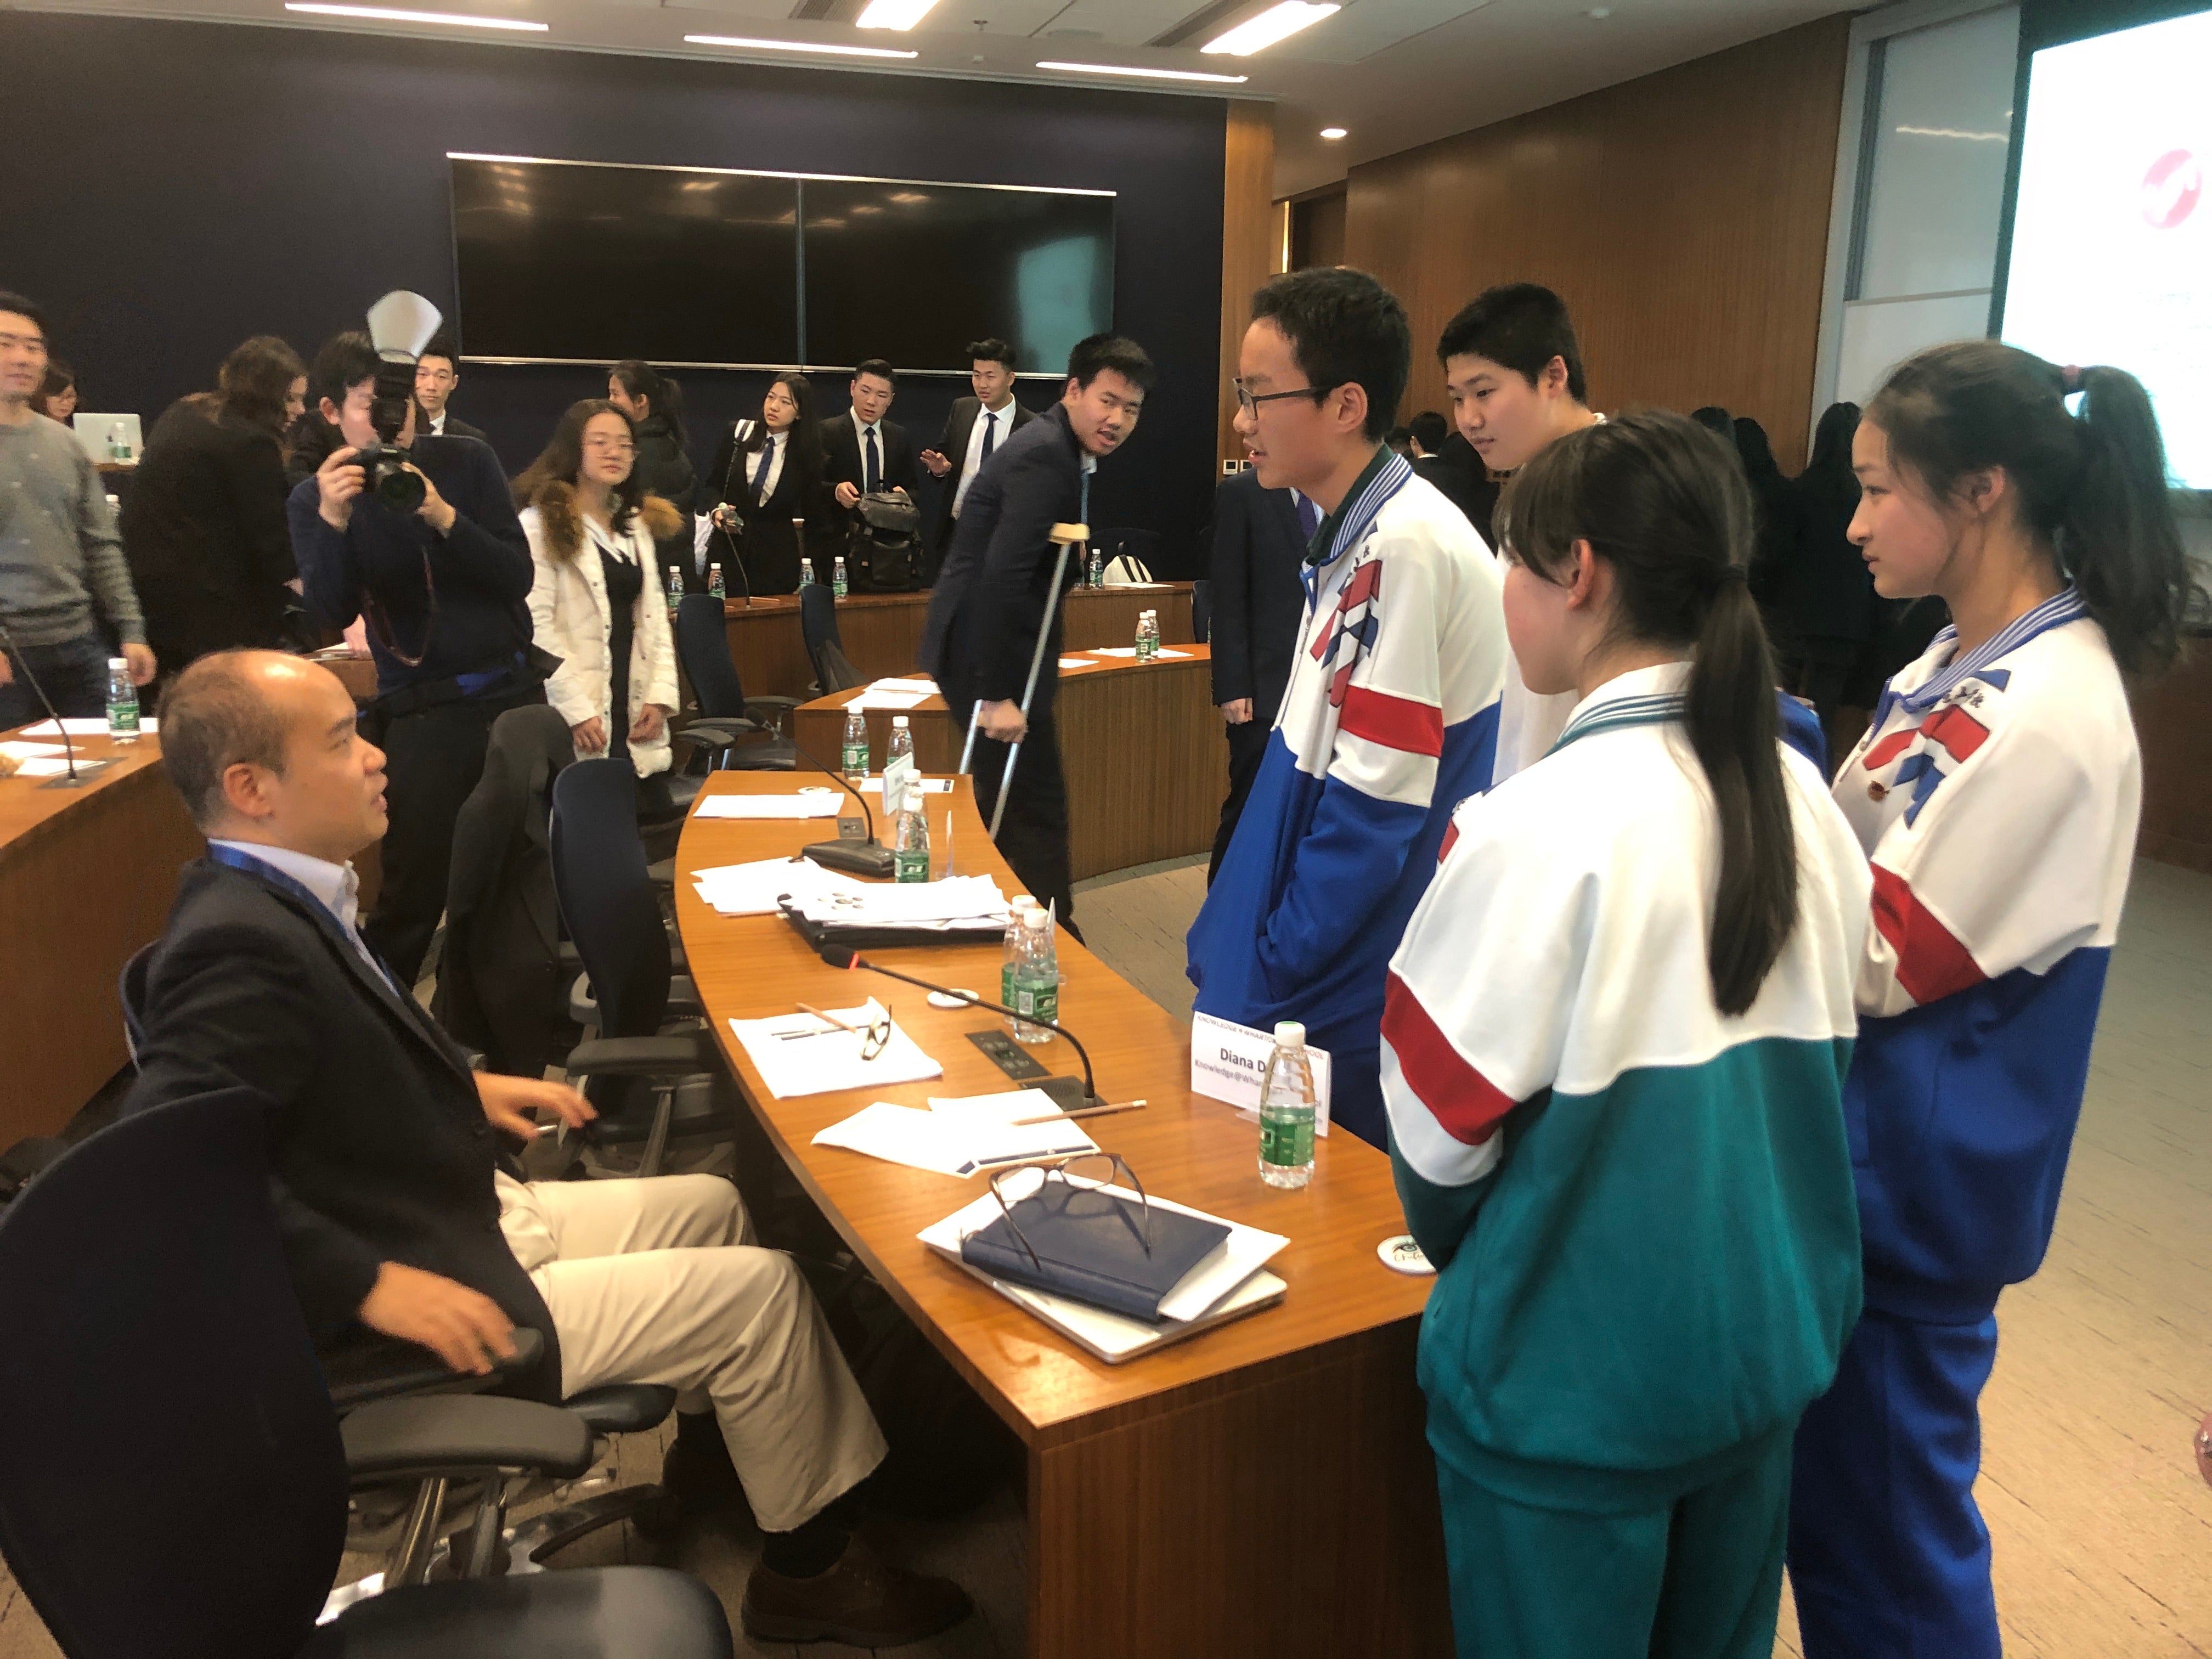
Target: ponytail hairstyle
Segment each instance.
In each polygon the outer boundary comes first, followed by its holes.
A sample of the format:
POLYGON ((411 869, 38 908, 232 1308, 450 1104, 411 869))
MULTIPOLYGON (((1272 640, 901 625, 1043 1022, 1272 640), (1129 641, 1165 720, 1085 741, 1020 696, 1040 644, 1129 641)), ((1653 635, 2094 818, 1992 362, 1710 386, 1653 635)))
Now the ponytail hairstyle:
POLYGON ((626 394, 633 398, 644 398, 647 402, 649 419, 665 420, 681 444, 683 429, 684 404, 680 385, 672 377, 660 373, 644 361, 623 360, 610 367, 610 376, 621 384, 626 394))
POLYGON ((1711 788, 1720 837, 1718 881, 1707 951, 1713 999, 1723 1014, 1739 1015, 1749 1009, 1797 921, 1797 865, 1794 829, 1780 756, 1776 666, 1746 577, 1754 523, 1753 501, 1736 454, 1711 430, 1669 411, 1625 415, 1557 440, 1528 461, 1508 484, 1498 509, 1509 557, 1549 581, 1571 575, 1575 543, 1586 540, 1614 575, 1616 640, 1686 648, 1692 660, 1683 715, 1688 742, 1711 788))
POLYGON ((2191 585, 2170 496, 2162 441, 2148 395, 2136 378, 2118 368, 2061 368, 2023 350, 1987 340, 1931 347, 1899 365, 1867 408, 1865 417, 1885 434, 1893 465, 1916 477, 1938 503, 1952 499, 1966 474, 2002 467, 2018 502, 2021 527, 2054 552, 2060 574, 2076 586, 2120 667, 2130 672, 2160 671, 2175 660, 2191 585), (2065 398, 2081 393, 2079 416, 2068 414, 2065 398))
POLYGON ((233 349, 219 368, 217 400, 222 415, 266 429, 281 440, 288 424, 287 401, 292 383, 306 377, 307 370, 289 343, 276 336, 252 337, 233 349))

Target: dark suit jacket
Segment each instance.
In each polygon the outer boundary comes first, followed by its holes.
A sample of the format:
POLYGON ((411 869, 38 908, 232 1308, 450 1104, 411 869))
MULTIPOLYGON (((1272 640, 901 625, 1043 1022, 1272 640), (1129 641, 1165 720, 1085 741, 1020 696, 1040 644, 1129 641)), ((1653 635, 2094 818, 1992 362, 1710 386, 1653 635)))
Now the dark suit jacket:
POLYGON ((1263 731, 1272 725, 1286 688, 1301 629, 1305 599, 1298 574, 1307 541, 1290 490, 1261 489, 1256 474, 1246 470, 1227 477, 1217 487, 1210 568, 1212 588, 1212 696, 1217 704, 1248 697, 1254 701, 1254 723, 1263 731))
POLYGON ((132 579, 144 611, 148 640, 164 673, 172 675, 201 655, 234 647, 287 648, 295 643, 285 618, 295 598, 284 585, 296 575, 286 515, 287 483, 279 439, 271 431, 217 415, 190 399, 172 406, 155 425, 123 505, 120 528, 132 579))
POLYGON ((294 1280, 307 1317, 325 1345, 361 1333, 354 1316, 386 1260, 437 1273, 490 1295, 518 1324, 538 1328, 550 1345, 545 1377, 558 1389, 551 1316, 503 1238, 493 1176, 503 1149, 483 1115, 465 1055, 411 997, 402 997, 368 965, 318 905, 254 876, 204 859, 185 867, 174 908, 146 978, 138 1075, 123 1109, 149 1109, 207 1090, 246 1084, 276 1103, 272 1130, 273 1193, 294 1280))
MULTIPOLYGON (((825 485, 834 505, 836 485, 849 481, 857 490, 863 488, 863 465, 859 437, 848 410, 823 422, 820 429, 825 457, 825 485)), ((911 497, 918 489, 916 453, 904 428, 886 418, 878 423, 881 453, 880 489, 904 488, 911 497)))
POLYGON ((1453 432, 1436 455, 1413 459, 1412 465, 1418 475, 1433 485, 1458 507, 1485 541, 1494 547, 1493 516, 1502 487, 1489 481, 1486 466, 1462 434, 1453 432))
MULTIPOLYGON (((1052 586, 1056 550, 1048 535, 1053 524, 1082 520, 1084 456, 1060 404, 1007 440, 971 487, 931 600, 920 653, 922 666, 938 678, 949 700, 1020 698, 1052 586)), ((1031 716, 1050 708, 1057 679, 1057 653, 1065 610, 1057 608, 1031 716)), ((1071 555, 1062 577, 1063 587, 1080 579, 1079 562, 1071 555)))
MULTIPOLYGON (((449 410, 441 433, 434 434, 450 437, 465 437, 488 443, 489 440, 483 430, 453 415, 449 410)), ((427 423, 422 423, 417 429, 427 434, 430 433, 427 423)))
MULTIPOLYGON (((939 498, 928 544, 940 562, 948 545, 953 524, 952 506, 964 465, 968 445, 981 408, 980 399, 969 395, 955 400, 936 450, 950 462, 950 468, 939 483, 939 498)), ((1016 401, 1005 414, 1011 415, 1011 422, 1001 419, 993 454, 1013 434, 1036 417, 1035 413, 1016 401)))
POLYGON ((741 592, 738 574, 729 568, 733 558, 742 557, 744 580, 755 595, 789 594, 799 588, 802 551, 791 520, 805 520, 806 541, 818 578, 829 581, 830 561, 844 550, 828 488, 804 476, 789 453, 766 503, 753 502, 748 478, 758 451, 739 449, 739 428, 757 426, 757 421, 733 422, 726 431, 700 493, 702 512, 726 502, 736 507, 744 522, 735 543, 718 531, 710 536, 708 558, 724 563, 725 592, 734 598, 741 592))

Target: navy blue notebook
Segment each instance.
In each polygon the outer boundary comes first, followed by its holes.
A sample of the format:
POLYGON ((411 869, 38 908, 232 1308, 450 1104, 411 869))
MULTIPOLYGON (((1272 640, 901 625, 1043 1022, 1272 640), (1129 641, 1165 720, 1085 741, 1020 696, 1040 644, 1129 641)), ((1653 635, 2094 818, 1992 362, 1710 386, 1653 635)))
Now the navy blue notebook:
POLYGON ((962 1259, 997 1278, 1152 1323, 1160 1322, 1160 1302, 1229 1237, 1229 1226, 1155 1206, 1150 1212, 1148 1247, 1145 1206, 1060 1181, 1047 1181, 1036 1194, 1015 1202, 1010 1209, 1030 1249, 1025 1249, 1004 1216, 962 1240, 962 1259))

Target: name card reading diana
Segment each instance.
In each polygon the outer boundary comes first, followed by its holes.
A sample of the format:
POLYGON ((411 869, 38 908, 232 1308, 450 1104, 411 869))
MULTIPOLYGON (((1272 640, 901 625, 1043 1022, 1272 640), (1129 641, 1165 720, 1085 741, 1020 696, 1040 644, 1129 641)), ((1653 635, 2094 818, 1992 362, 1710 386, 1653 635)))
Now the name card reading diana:
MULTIPOLYGON (((1242 1110, 1257 1114, 1267 1065, 1274 1046, 1273 1034, 1198 1012, 1193 1018, 1190 1088, 1194 1092, 1228 1103, 1242 1110)), ((1329 1131, 1332 1064, 1328 1053, 1310 1044, 1306 1047, 1316 1095, 1316 1133, 1325 1136, 1329 1131)))

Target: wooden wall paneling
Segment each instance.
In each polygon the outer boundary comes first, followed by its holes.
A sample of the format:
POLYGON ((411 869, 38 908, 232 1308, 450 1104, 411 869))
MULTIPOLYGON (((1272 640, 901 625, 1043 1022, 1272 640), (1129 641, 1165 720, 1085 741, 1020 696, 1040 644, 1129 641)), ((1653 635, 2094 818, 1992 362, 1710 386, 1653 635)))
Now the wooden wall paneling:
POLYGON ((1231 428, 1236 409, 1231 385, 1242 337, 1249 320, 1250 296, 1275 270, 1279 230, 1273 194, 1274 137, 1273 105, 1256 100, 1235 100, 1228 101, 1224 146, 1221 323, 1216 474, 1222 460, 1242 458, 1244 449, 1231 428))
POLYGON ((2143 791, 2138 851, 2145 856, 2212 875, 2212 639, 2199 637, 2185 641, 2184 659, 2167 676, 2130 689, 2135 723, 2142 757, 2143 791))
POLYGON ((1762 421, 1786 467, 1804 453, 1850 19, 1840 15, 1504 122, 1354 167, 1348 181, 1345 262, 1372 270, 1402 297, 1413 319, 1416 361, 1407 408, 1443 407, 1433 344, 1449 316, 1485 286, 1529 279, 1558 289, 1575 314, 1595 406, 1610 410, 1654 403, 1684 410, 1715 401, 1762 421))

